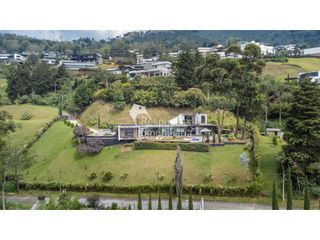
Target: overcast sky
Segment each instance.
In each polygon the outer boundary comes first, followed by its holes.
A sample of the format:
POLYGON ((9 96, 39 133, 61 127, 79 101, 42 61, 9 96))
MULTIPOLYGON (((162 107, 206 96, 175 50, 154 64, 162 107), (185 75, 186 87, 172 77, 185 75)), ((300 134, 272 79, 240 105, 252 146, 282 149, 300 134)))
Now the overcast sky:
POLYGON ((94 38, 97 40, 111 38, 116 36, 121 35, 129 31, 124 30, 9 30, 11 31, 5 30, 0 30, 1 33, 14 33, 20 35, 25 35, 41 39, 56 40, 71 40, 78 39, 81 37, 85 37, 94 38))

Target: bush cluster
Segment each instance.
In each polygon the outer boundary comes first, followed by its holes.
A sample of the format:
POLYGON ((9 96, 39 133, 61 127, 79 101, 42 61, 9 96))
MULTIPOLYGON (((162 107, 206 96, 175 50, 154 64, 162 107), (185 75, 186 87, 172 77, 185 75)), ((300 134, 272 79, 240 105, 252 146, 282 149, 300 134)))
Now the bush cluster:
POLYGON ((25 111, 27 112, 23 112, 20 119, 23 120, 30 120, 33 116, 31 112, 25 111))
MULTIPOLYGON (((139 150, 176 150, 177 148, 177 143, 162 143, 147 141, 138 141, 134 143, 134 149, 139 150)), ((179 147, 180 146, 182 151, 205 152, 209 152, 209 146, 205 144, 199 143, 179 143, 179 147)))

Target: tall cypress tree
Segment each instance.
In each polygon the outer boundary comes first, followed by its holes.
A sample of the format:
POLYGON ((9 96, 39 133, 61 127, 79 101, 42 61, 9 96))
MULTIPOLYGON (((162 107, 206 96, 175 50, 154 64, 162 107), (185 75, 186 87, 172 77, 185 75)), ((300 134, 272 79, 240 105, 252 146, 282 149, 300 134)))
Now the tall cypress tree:
POLYGON ((173 210, 172 195, 172 186, 170 183, 169 197, 168 204, 168 208, 169 210, 173 210))
POLYGON ((177 151, 175 163, 175 179, 176 189, 176 193, 178 196, 182 194, 183 186, 183 181, 182 183, 183 175, 183 162, 181 158, 180 148, 179 144, 177 147, 177 151))
POLYGON ((148 209, 148 210, 152 210, 152 202, 151 195, 149 195, 148 209))
POLYGON ((190 187, 189 193, 189 197, 188 208, 189 210, 193 210, 193 205, 192 192, 190 187))
POLYGON ((132 210, 131 205, 131 203, 130 205, 129 203, 128 210, 132 210))
POLYGON ((159 192, 158 202, 158 206, 157 210, 162 210, 161 198, 160 191, 159 192))
POLYGON ((181 195, 179 195, 178 198, 177 206, 177 210, 182 210, 182 206, 181 195))
POLYGON ((275 181, 273 181, 273 185, 272 200, 272 210, 279 210, 278 198, 277 194, 276 185, 275 181))
POLYGON ((287 210, 292 210, 293 208, 293 201, 292 196, 293 198, 292 185, 291 173, 291 169, 289 166, 288 170, 287 179, 287 210))
POLYGON ((138 203, 137 208, 138 210, 142 210, 142 202, 141 195, 141 191, 139 188, 138 199, 138 203))
POLYGON ((305 176, 304 187, 304 210, 310 210, 310 205, 309 190, 308 181, 307 176, 305 176))

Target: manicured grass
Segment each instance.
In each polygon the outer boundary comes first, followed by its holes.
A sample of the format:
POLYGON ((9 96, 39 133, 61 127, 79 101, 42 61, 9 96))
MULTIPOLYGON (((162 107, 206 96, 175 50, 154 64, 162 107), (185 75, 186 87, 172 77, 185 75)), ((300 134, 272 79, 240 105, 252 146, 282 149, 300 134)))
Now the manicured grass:
MULTIPOLYGON (((81 121, 88 124, 90 121, 90 119, 96 119, 99 114, 100 116, 101 122, 106 122, 110 124, 130 124, 134 123, 129 114, 129 111, 132 105, 126 105, 123 111, 119 111, 114 109, 111 103, 106 103, 102 101, 96 101, 84 111, 81 117, 81 121)), ((157 122, 164 123, 170 120, 178 115, 182 113, 192 113, 193 109, 177 108, 151 107, 147 107, 147 110, 151 118, 151 123, 157 122)), ((236 120, 233 114, 229 112, 226 112, 225 119, 225 125, 235 125, 236 120)), ((208 122, 217 122, 217 112, 209 111, 205 111, 208 115, 208 122)), ((138 122, 142 123, 143 119, 147 120, 147 116, 138 116, 138 122)))
MULTIPOLYGON (((93 156, 88 156, 80 157, 75 153, 75 149, 71 142, 72 134, 72 129, 61 122, 57 122, 51 127, 31 149, 37 156, 37 161, 30 168, 25 171, 24 179, 29 182, 36 181, 38 182, 59 181, 60 169, 62 174, 62 181, 65 183, 84 183, 97 182, 102 183, 102 172, 112 171, 115 177, 107 184, 126 185, 153 184, 168 183, 173 179, 174 170, 174 164, 176 151, 147 150, 140 150, 122 151, 121 146, 106 147, 100 154, 93 156), (88 177, 91 172, 95 172, 99 176, 94 180, 89 180, 88 177), (157 177, 157 172, 165 177, 163 181, 159 181, 157 177), (128 173, 128 177, 124 180, 119 177, 124 173, 128 173)), ((187 184, 202 184, 206 175, 210 173, 214 176, 212 184, 231 185, 233 186, 246 184, 250 180, 251 176, 250 171, 240 166, 239 154, 243 151, 243 146, 238 146, 213 147, 209 153, 182 152, 182 157, 184 165, 184 182, 187 184)))
POLYGON ((262 74, 264 76, 269 75, 273 77, 278 80, 284 80, 288 75, 288 73, 290 77, 297 77, 297 76, 299 72, 312 71, 318 71, 320 68, 320 58, 288 58, 288 62, 284 63, 268 62, 265 67, 262 74))
POLYGON ((37 130, 41 128, 45 123, 50 121, 57 115, 58 111, 56 108, 47 106, 39 106, 27 104, 21 105, 7 105, 0 107, 0 110, 4 110, 10 113, 13 117, 14 122, 21 126, 17 128, 15 132, 11 133, 8 137, 11 144, 16 145, 21 145, 25 144, 27 140, 34 136, 37 130), (27 111, 29 112, 34 116, 29 120, 20 120, 22 114, 27 111))
POLYGON ((268 195, 271 195, 273 180, 275 180, 279 187, 281 183, 281 179, 277 171, 280 163, 279 162, 276 158, 276 156, 281 150, 281 145, 284 143, 281 143, 277 146, 273 146, 271 137, 263 136, 261 136, 260 152, 261 160, 261 166, 263 185, 263 192, 268 195))

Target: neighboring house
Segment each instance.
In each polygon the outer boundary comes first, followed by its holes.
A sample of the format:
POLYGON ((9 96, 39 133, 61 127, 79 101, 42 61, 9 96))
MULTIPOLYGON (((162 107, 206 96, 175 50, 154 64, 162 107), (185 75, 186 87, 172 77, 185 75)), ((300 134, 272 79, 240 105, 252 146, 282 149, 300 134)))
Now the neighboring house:
POLYGON ((26 58, 23 55, 19 54, 0 54, 0 62, 3 62, 7 64, 11 64, 13 62, 21 63, 25 62, 26 58))
POLYGON ((177 58, 179 54, 180 54, 184 51, 180 50, 176 51, 178 52, 169 52, 168 54, 170 57, 177 58))
POLYGON ((135 57, 137 57, 137 63, 136 65, 127 67, 128 73, 127 71, 127 76, 130 80, 131 79, 137 76, 144 77, 165 76, 171 76, 172 72, 172 66, 171 62, 167 61, 159 61, 159 59, 158 55, 154 55, 152 58, 148 59, 143 58, 143 54, 139 54, 135 57))
POLYGON ((298 80, 300 80, 304 78, 311 78, 312 83, 313 82, 316 82, 320 84, 320 71, 314 71, 312 72, 307 72, 299 73, 298 76, 298 80))
POLYGON ((43 62, 44 62, 49 65, 55 65, 56 63, 56 59, 52 59, 48 58, 50 59, 45 58, 40 60, 43 62))
POLYGON ((275 47, 266 45, 264 43, 254 42, 256 41, 247 42, 249 41, 245 41, 243 42, 239 42, 240 47, 241 51, 245 51, 244 50, 247 45, 252 43, 257 45, 259 46, 261 50, 261 54, 264 55, 274 55, 276 52, 275 47))
POLYGON ((315 47, 313 48, 308 48, 301 50, 300 56, 301 54, 301 56, 310 57, 320 57, 320 47, 315 47))
POLYGON ((97 69, 96 63, 94 62, 80 62, 69 60, 62 60, 59 62, 59 66, 63 65, 67 68, 65 69, 74 70, 93 70, 97 69))
POLYGON ((103 59, 101 54, 97 53, 98 54, 89 54, 73 55, 71 56, 71 60, 74 61, 83 63, 92 62, 96 63, 97 64, 101 64, 103 63, 103 59))

